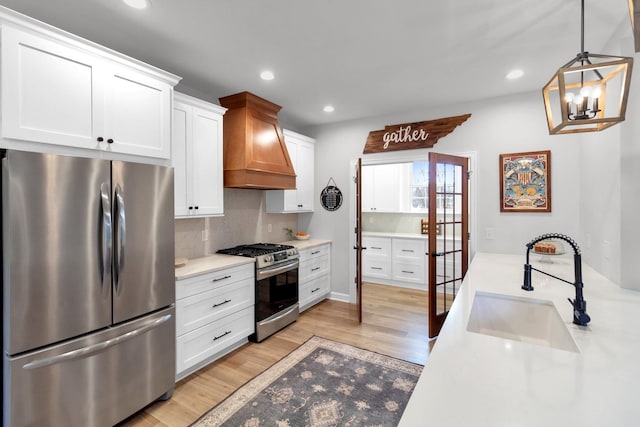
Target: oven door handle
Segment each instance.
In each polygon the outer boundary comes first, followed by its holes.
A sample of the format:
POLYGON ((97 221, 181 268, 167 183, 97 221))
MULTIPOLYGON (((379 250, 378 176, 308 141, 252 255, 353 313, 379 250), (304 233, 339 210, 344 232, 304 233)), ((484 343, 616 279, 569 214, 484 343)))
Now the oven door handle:
POLYGON ((287 271, 292 270, 298 267, 299 261, 296 259, 295 261, 282 265, 278 265, 277 267, 261 269, 256 272, 256 279, 259 281, 287 271))

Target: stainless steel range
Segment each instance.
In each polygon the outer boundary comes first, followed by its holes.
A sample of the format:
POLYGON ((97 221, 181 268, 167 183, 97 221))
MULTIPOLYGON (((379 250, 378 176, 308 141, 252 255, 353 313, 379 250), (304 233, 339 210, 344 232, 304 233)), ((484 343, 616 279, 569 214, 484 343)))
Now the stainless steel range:
POLYGON ((265 243, 242 245, 227 249, 219 250, 217 253, 255 258, 256 264, 255 311, 256 331, 249 339, 259 342, 296 320, 299 314, 298 293, 298 275, 299 253, 295 246, 265 243))

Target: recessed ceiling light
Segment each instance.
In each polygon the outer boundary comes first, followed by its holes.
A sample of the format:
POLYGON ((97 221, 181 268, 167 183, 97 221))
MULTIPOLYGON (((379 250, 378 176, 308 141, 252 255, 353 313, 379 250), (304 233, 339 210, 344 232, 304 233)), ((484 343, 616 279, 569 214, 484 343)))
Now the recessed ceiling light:
POLYGON ((269 70, 266 70, 260 73, 260 78, 267 81, 273 80, 274 78, 275 77, 273 72, 269 70))
POLYGON ((136 9, 144 9, 150 6, 150 0, 123 0, 124 3, 129 6, 136 9))
POLYGON ((515 70, 511 70, 506 76, 506 78, 510 80, 514 80, 522 77, 524 74, 523 70, 519 69, 513 69, 515 70))
POLYGON ((326 105, 323 109, 324 112, 329 113, 334 112, 335 110, 335 108, 331 105, 326 105))

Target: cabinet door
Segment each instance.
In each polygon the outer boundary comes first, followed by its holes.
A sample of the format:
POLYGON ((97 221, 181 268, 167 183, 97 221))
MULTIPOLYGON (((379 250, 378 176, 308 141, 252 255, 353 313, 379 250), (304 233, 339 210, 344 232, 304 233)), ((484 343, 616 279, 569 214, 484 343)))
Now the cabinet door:
POLYGON ((193 193, 194 215, 220 215, 224 213, 223 204, 222 131, 222 121, 219 115, 194 106, 192 119, 193 125, 193 147, 191 161, 193 173, 193 193))
POLYGON ((176 217, 183 217, 189 214, 188 206, 190 206, 191 195, 189 194, 191 187, 190 181, 192 174, 188 172, 187 166, 188 148, 187 141, 191 140, 191 107, 185 104, 178 102, 174 102, 173 117, 172 140, 172 165, 174 168, 174 211, 176 217))
POLYGON ((171 102, 172 90, 170 85, 123 66, 110 65, 106 74, 105 89, 107 93, 106 100, 105 129, 103 139, 114 141, 107 145, 107 150, 119 153, 169 159, 171 154, 170 138, 171 134, 171 102))
POLYGON ((297 175, 297 199, 300 211, 313 211, 314 207, 314 144, 303 142, 299 142, 297 146, 296 157, 296 164, 295 168, 297 175))
POLYGON ((361 168, 362 174, 362 192, 361 190, 362 198, 362 212, 371 212, 375 211, 374 190, 375 187, 374 182, 374 166, 364 166, 361 168))
POLYGON ((399 165, 395 164, 387 164, 385 165, 376 165, 374 169, 374 179, 373 177, 374 188, 375 212, 401 212, 400 201, 400 189, 399 184, 400 172, 399 165))
POLYGON ((2 137, 82 148, 94 149, 98 148, 97 135, 102 132, 101 123, 103 112, 103 94, 99 72, 101 64, 99 59, 54 41, 32 35, 3 24, 2 33, 1 73, 2 77, 2 137))
POLYGON ((300 210, 298 200, 298 194, 300 182, 300 175, 301 175, 298 171, 298 164, 299 164, 297 155, 298 151, 298 147, 297 143, 292 141, 288 138, 285 138, 285 142, 294 170, 296 173, 296 185, 297 189, 293 190, 283 190, 284 204, 284 211, 294 212, 300 210))

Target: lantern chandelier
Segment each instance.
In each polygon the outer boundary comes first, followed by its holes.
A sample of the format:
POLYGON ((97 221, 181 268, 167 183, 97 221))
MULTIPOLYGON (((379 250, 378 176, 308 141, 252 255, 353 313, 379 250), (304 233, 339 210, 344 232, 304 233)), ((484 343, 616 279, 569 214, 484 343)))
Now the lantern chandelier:
POLYGON ((625 120, 633 60, 629 57, 592 54, 584 50, 584 0, 581 0, 581 51, 576 57, 560 68, 542 90, 550 135, 557 134, 600 131, 625 120))

